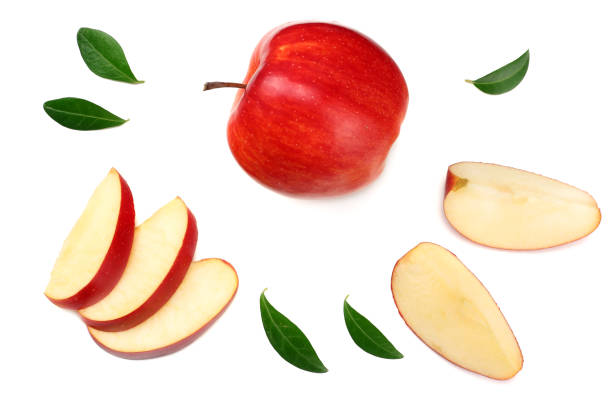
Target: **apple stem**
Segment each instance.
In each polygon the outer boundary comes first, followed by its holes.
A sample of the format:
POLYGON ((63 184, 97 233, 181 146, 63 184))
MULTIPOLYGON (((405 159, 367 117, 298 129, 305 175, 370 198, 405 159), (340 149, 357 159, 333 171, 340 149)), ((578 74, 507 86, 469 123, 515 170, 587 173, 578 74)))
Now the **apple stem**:
POLYGON ((203 87, 203 91, 205 91, 213 89, 229 87, 236 88, 246 88, 246 84, 241 83, 227 82, 206 82, 203 87))
POLYGON ((473 84, 473 81, 468 79, 465 79, 465 82, 472 84, 473 84))

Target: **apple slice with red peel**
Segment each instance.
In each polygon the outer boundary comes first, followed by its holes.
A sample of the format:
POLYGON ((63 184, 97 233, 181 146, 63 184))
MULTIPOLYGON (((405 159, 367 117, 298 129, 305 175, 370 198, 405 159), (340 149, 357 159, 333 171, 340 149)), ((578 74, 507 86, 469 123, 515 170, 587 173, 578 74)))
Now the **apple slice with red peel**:
POLYGON ((504 249, 529 250, 553 247, 574 241, 586 236, 597 228, 601 219, 601 214, 596 202, 588 193, 566 184, 534 173, 494 164, 470 162, 459 162, 448 167, 444 205, 444 210, 449 223, 460 233, 472 241, 487 246, 504 249))
POLYGON ((233 298, 238 286, 238 277, 233 267, 228 263, 220 259, 206 259, 192 263, 182 283, 174 294, 160 310, 141 324, 128 330, 119 332, 106 332, 88 328, 90 334, 97 344, 110 353, 128 359, 141 359, 157 357, 174 352, 190 344, 210 326, 220 315, 233 298))
POLYGON ((45 294, 52 302, 59 306, 74 309, 86 307, 97 302, 109 293, 120 279, 128 260, 134 237, 135 214, 132 194, 127 184, 117 171, 113 168, 98 186, 89 200, 84 211, 74 226, 64 243, 54 267, 45 294))
POLYGON ((197 227, 195 218, 182 200, 177 197, 159 210, 135 230, 133 247, 123 275, 113 290, 99 302, 78 311, 87 325, 105 331, 119 331, 129 329, 139 324, 157 312, 173 294, 181 283, 192 260, 197 241, 197 227))
POLYGON ((394 299, 400 314, 411 329, 424 343, 450 362, 474 372, 495 379, 503 380, 511 378, 522 368, 523 358, 518 344, 507 322, 492 297, 481 283, 451 252, 440 246, 430 243, 421 243, 406 254, 397 262, 393 271, 391 286, 394 299))

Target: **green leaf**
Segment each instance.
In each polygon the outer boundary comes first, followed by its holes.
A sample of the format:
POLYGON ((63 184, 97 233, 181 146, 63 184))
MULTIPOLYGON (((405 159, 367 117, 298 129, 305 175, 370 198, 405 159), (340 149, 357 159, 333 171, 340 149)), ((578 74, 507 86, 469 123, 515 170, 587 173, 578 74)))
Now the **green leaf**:
POLYGON ((404 357, 379 330, 366 318, 350 306, 347 301, 348 295, 344 301, 344 317, 346 326, 349 333, 352 338, 357 345, 366 352, 378 357, 389 359, 400 359, 404 357))
POLYGON ((96 130, 123 125, 127 120, 121 118, 93 103, 79 98, 68 97, 48 101, 43 104, 44 111, 54 120, 61 125, 74 130, 96 130))
POLYGON ((529 50, 528 50, 517 59, 506 65, 474 81, 466 80, 466 82, 471 83, 483 92, 494 95, 505 93, 515 88, 523 79, 527 71, 530 57, 529 50))
POLYGON ((260 309, 263 326, 266 334, 270 343, 280 356, 292 365, 304 370, 317 373, 324 373, 328 371, 320 360, 308 339, 300 329, 287 318, 273 307, 266 299, 264 290, 260 297, 260 309))
POLYGON ((135 84, 145 82, 137 80, 132 72, 122 49, 118 42, 111 36, 104 32, 99 30, 88 28, 80 28, 77 34, 77 42, 83 59, 92 72, 101 77, 113 80, 135 84))

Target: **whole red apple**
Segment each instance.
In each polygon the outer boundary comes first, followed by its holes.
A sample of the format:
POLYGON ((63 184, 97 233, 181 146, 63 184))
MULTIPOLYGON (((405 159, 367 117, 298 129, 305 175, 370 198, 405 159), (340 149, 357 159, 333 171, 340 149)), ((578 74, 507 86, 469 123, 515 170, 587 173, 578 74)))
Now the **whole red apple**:
POLYGON ((204 90, 228 86, 239 87, 228 124, 228 142, 233 155, 245 171, 260 183, 282 193, 304 196, 326 196, 342 194, 356 189, 372 181, 381 173, 388 152, 399 133, 408 104, 408 90, 401 71, 389 55, 371 39, 355 31, 338 25, 325 23, 295 23, 278 27, 264 36, 254 51, 246 77, 243 84, 214 82, 205 84, 204 90))

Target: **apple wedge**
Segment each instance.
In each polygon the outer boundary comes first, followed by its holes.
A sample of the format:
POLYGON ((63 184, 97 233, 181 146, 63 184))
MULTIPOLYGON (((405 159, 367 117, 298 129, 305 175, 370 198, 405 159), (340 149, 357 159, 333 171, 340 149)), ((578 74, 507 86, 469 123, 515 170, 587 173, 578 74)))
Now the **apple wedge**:
POLYGON ((197 227, 195 218, 182 200, 177 197, 159 210, 135 230, 133 247, 125 270, 115 288, 99 302, 78 311, 81 317, 87 325, 105 331, 119 331, 129 329, 141 323, 160 309, 173 294, 181 283, 193 258, 197 240, 197 227))
POLYGON ((458 232, 474 242, 495 248, 521 250, 531 250, 553 247, 574 241, 586 236, 597 228, 601 219, 601 214, 596 202, 589 194, 569 185, 534 173, 494 164, 470 162, 459 162, 448 167, 444 205, 444 211, 449 222, 458 232))
POLYGON ((48 299, 59 306, 74 309, 86 307, 97 302, 109 293, 119 281, 128 260, 134 237, 135 214, 132 194, 127 184, 117 171, 113 168, 98 186, 89 200, 85 209, 66 239, 51 274, 50 282, 44 292, 48 299))
POLYGON ((228 263, 220 259, 206 259, 192 263, 182 283, 174 294, 160 310, 141 324, 128 330, 119 332, 105 332, 89 327, 89 333, 97 344, 111 354, 128 359, 141 359, 157 357, 174 352, 190 344, 210 326, 221 314, 234 297, 238 286, 238 277, 233 267, 228 263))
POLYGON ((446 359, 459 366, 494 379, 503 380, 511 378, 522 368, 523 358, 518 344, 507 322, 492 297, 478 279, 450 252, 444 248, 432 243, 421 243, 406 254, 397 262, 393 271, 391 286, 394 299, 400 314, 411 329, 426 345, 446 359))

